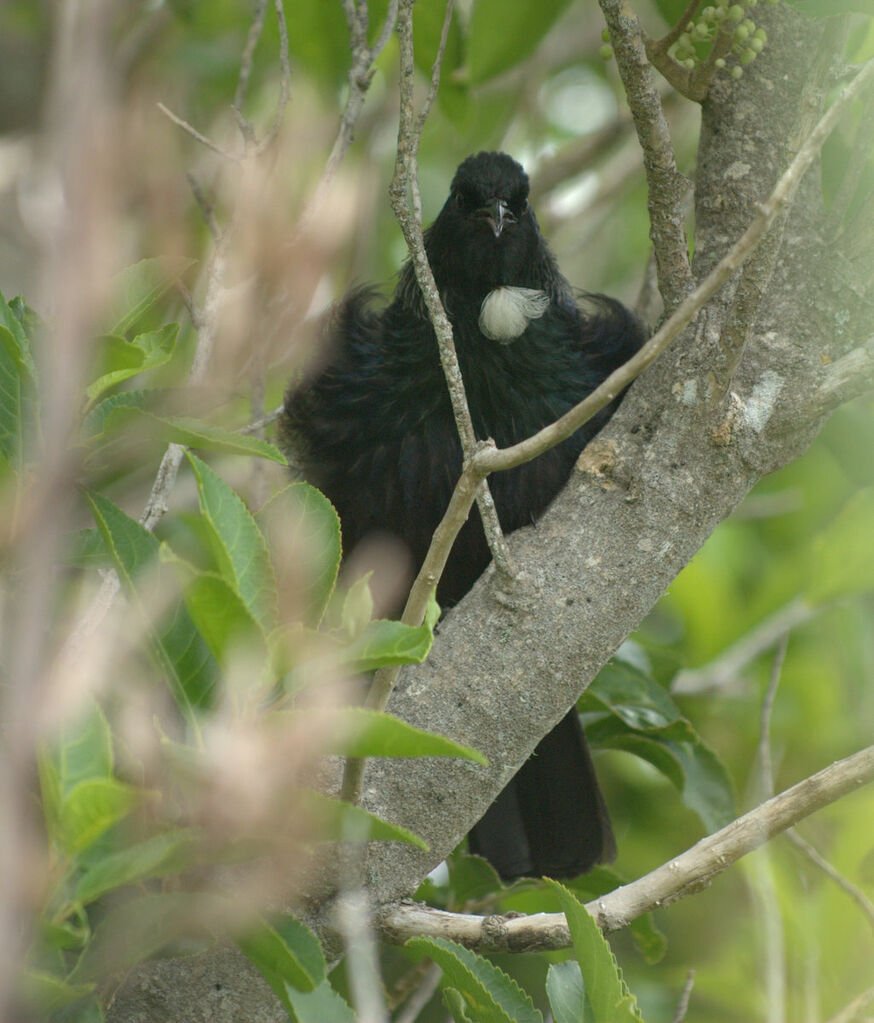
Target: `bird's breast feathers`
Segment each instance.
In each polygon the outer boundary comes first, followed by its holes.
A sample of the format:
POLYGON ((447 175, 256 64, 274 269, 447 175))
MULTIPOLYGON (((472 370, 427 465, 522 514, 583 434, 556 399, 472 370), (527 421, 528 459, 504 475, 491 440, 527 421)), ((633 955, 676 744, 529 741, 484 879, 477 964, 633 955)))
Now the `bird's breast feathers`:
POLYGON ((530 321, 542 317, 548 308, 550 300, 545 291, 526 287, 502 286, 490 291, 483 301, 479 313, 478 324, 483 336, 506 345, 522 335, 527 328, 530 321))

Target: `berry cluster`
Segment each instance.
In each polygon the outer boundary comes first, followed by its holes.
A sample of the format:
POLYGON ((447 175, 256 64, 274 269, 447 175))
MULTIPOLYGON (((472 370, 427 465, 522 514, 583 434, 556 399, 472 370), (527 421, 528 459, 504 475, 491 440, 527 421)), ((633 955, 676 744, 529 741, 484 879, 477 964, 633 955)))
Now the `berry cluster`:
MULTIPOLYGON (((747 9, 756 7, 760 0, 747 0, 743 3, 734 3, 730 0, 717 0, 716 4, 703 7, 694 20, 689 22, 668 51, 669 56, 682 66, 694 71, 702 62, 701 50, 710 42, 711 44, 724 25, 734 28, 731 35, 731 47, 727 56, 735 58, 730 72, 734 78, 740 78, 743 72, 742 67, 751 63, 764 48, 767 41, 767 35, 764 29, 756 27, 755 23, 747 14, 747 9)), ((727 68, 726 56, 718 56, 713 65, 720 69, 727 68)), ((780 0, 765 0, 772 5, 780 0)))

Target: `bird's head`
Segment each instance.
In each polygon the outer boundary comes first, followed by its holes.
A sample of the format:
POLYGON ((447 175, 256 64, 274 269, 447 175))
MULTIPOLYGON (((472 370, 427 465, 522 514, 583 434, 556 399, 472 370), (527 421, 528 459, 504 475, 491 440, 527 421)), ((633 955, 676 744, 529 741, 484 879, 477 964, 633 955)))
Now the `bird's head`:
POLYGON ((496 152, 480 152, 465 159, 457 169, 450 188, 450 195, 428 233, 428 254, 441 288, 462 286, 480 292, 503 285, 543 286, 536 278, 539 274, 538 263, 543 259, 546 249, 535 218, 528 204, 529 180, 523 168, 507 154, 496 152))

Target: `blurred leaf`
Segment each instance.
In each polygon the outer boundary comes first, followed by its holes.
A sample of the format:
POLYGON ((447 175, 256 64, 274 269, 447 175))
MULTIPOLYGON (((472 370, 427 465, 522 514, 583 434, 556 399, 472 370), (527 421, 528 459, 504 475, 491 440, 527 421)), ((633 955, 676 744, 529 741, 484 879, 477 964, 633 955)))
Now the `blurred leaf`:
POLYGON ((73 984, 44 970, 26 969, 21 972, 21 981, 23 998, 29 1005, 45 1014, 43 1018, 93 993, 96 986, 91 982, 73 984))
POLYGON ((64 920, 61 924, 45 919, 38 920, 39 936, 45 947, 64 950, 83 948, 90 938, 91 932, 87 919, 87 915, 82 911, 80 917, 74 920, 64 920))
POLYGON ((874 15, 874 0, 786 0, 787 4, 800 12, 809 18, 826 17, 836 15, 857 13, 861 14, 874 15))
POLYGON ((193 468, 197 482, 202 515, 208 527, 212 548, 221 574, 240 597, 254 617, 268 630, 276 624, 277 610, 276 582, 263 535, 254 518, 240 497, 210 467, 191 452, 186 453, 193 468))
POLYGON ((189 868, 194 861, 194 852, 203 840, 201 835, 192 829, 184 829, 154 835, 143 841, 125 846, 124 850, 106 855, 90 863, 80 878, 76 888, 76 900, 85 905, 106 893, 127 884, 155 877, 165 877, 177 874, 189 868))
POLYGON ((170 323, 157 330, 139 335, 131 341, 117 335, 106 335, 101 338, 101 364, 104 368, 100 376, 86 388, 86 394, 90 405, 106 390, 140 373, 166 364, 172 356, 179 329, 179 324, 170 323))
POLYGON ((263 629, 239 595, 226 578, 214 572, 202 571, 177 556, 165 543, 161 548, 161 561, 173 566, 182 584, 185 606, 192 621, 212 654, 220 664, 225 663, 228 656, 245 649, 255 653, 260 664, 266 664, 268 660, 267 640, 263 629))
POLYGON ((105 568, 110 567, 110 557, 99 531, 96 527, 90 527, 71 534, 66 535, 63 553, 64 564, 71 567, 84 568, 105 568))
POLYGON ((371 621, 373 613, 374 604, 369 582, 372 572, 368 572, 351 585, 344 596, 341 617, 342 627, 350 638, 355 639, 361 634, 371 621))
POLYGON ((512 4, 502 0, 475 0, 468 28, 467 66, 470 82, 481 83, 518 64, 533 52, 537 45, 568 5, 569 0, 541 0, 536 4, 512 4))
POLYGON ((59 793, 64 798, 80 782, 93 779, 107 779, 112 777, 114 762, 111 730, 103 710, 95 703, 91 703, 87 712, 74 722, 65 726, 56 746, 54 759, 57 765, 59 793))
POLYGON ((184 257, 177 258, 145 259, 124 269, 112 279, 113 304, 107 320, 112 324, 107 333, 115 335, 124 335, 135 326, 138 322, 175 283, 195 261, 184 257))
POLYGON ((441 967, 446 985, 458 991, 464 998, 473 1019, 487 1023, 543 1023, 543 1016, 535 1007, 530 997, 518 986, 514 980, 488 960, 459 944, 440 938, 418 937, 406 941, 405 947, 430 958, 441 967))
POLYGON ((293 1023, 356 1023, 358 1017, 350 1006, 334 989, 326 979, 312 991, 301 991, 286 984, 286 1006, 289 1010, 293 1023))
POLYGON ((851 497, 836 517, 815 540, 809 561, 809 576, 806 588, 808 598, 815 603, 823 603, 855 594, 874 590, 874 487, 866 487, 851 497))
POLYGON ((687 7, 687 0, 655 0, 655 6, 668 25, 672 26, 677 23, 687 7))
POLYGON ((584 907, 566 887, 554 881, 549 881, 549 886, 557 896, 567 920, 573 943, 574 951, 582 973, 586 998, 592 1011, 592 1023, 643 1023, 635 998, 628 989, 611 949, 596 923, 584 907))
MULTIPOLYGON (((159 626, 151 629, 152 646, 159 662, 167 674, 171 689, 180 707, 190 713, 192 708, 207 702, 217 676, 217 667, 203 639, 186 612, 181 600, 176 599, 159 626)), ((143 527, 102 495, 92 492, 85 495, 127 595, 139 605, 136 583, 141 573, 150 566, 157 573, 162 569, 158 562, 159 541, 143 527)), ((147 608, 142 607, 146 621, 152 621, 147 608)))
POLYGON ((571 959, 562 963, 552 963, 547 971, 546 991, 552 1012, 554 1023, 585 1023, 586 1004, 582 974, 579 964, 571 959))
POLYGON ((320 838, 325 841, 339 840, 364 842, 372 840, 399 841, 411 844, 425 851, 429 848, 422 838, 405 828, 387 822, 358 806, 326 796, 314 790, 306 790, 301 793, 304 807, 320 824, 320 838))
POLYGON ((315 488, 306 483, 298 482, 286 487, 272 498, 257 515, 256 519, 272 540, 271 549, 286 551, 295 557, 295 564, 287 566, 286 571, 294 574, 289 585, 301 601, 303 622, 314 627, 322 620, 337 579, 341 554, 341 534, 339 517, 330 501, 315 488))
POLYGON ((362 758, 373 757, 416 757, 429 756, 460 757, 486 766, 487 761, 478 751, 437 734, 423 731, 392 715, 358 707, 347 707, 327 712, 292 711, 283 713, 301 726, 311 716, 314 729, 323 729, 327 735, 320 748, 324 753, 362 758))
POLYGON ((20 468, 24 460, 27 436, 38 429, 38 407, 36 371, 30 349, 30 337, 24 325, 30 322, 27 308, 18 298, 8 304, 0 293, 0 454, 14 468, 20 468))
POLYGON ((181 937, 213 939, 213 930, 225 917, 232 918, 233 912, 226 897, 204 893, 169 893, 147 895, 117 902, 109 908, 94 931, 94 936, 67 979, 74 983, 97 980, 115 973, 125 972, 138 963, 155 955, 181 937))
POLYGON ((343 648, 342 657, 359 672, 372 671, 388 665, 418 663, 425 660, 433 643, 433 629, 426 624, 417 627, 405 625, 401 622, 380 619, 370 622, 358 638, 343 648))
POLYGON ((244 936, 236 938, 236 942, 245 955, 254 963, 279 999, 292 1011, 287 995, 287 986, 300 991, 313 991, 326 980, 327 966, 321 946, 315 935, 305 924, 293 917, 287 915, 269 920, 261 919, 244 936))
POLYGON ((115 409, 142 408, 146 403, 153 392, 146 389, 138 389, 117 393, 102 400, 87 413, 83 420, 81 430, 82 436, 88 440, 100 439, 104 435, 108 421, 115 409))
POLYGON ((142 796, 139 790, 113 778, 95 778, 77 783, 63 798, 59 806, 58 821, 59 838, 65 851, 75 855, 87 848, 108 829, 126 816, 142 796))

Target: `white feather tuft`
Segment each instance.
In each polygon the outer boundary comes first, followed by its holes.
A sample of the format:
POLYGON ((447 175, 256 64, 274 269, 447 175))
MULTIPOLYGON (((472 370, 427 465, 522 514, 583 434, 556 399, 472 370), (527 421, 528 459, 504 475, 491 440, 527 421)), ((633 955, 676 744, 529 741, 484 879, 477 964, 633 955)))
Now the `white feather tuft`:
POLYGON ((479 327, 485 337, 503 343, 508 343, 519 337, 526 329, 530 321, 542 317, 549 305, 549 297, 543 290, 509 286, 494 289, 487 295, 482 304, 479 317, 479 327))

